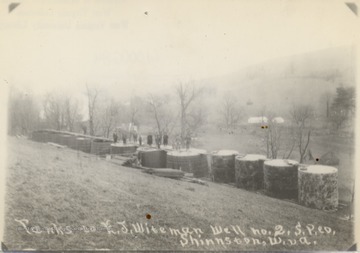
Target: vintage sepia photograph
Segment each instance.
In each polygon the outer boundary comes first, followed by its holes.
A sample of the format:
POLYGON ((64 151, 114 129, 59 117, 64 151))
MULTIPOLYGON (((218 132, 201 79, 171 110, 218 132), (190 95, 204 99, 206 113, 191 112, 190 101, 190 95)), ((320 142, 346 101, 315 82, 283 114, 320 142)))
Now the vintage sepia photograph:
POLYGON ((357 43, 359 30, 358 1, 221 0, 117 0, 19 0, 15 2, 9 1, 0 2, 0 130, 1 134, 0 165, 1 172, 0 225, 1 251, 195 251, 356 251, 358 239, 356 208, 359 198, 357 193, 359 178, 356 168, 358 151, 356 147, 357 119, 357 43))

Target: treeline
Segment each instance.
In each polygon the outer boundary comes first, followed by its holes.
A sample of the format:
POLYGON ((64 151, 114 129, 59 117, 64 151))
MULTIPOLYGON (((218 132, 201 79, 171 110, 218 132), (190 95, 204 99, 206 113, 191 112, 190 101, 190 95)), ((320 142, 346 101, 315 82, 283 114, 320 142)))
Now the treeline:
MULTIPOLYGON (((234 129, 242 122, 247 122, 246 107, 242 106, 243 101, 239 101, 233 92, 226 92, 219 101, 215 98, 218 94, 211 93, 212 91, 205 87, 200 87, 190 82, 188 83, 181 83, 173 87, 169 94, 148 93, 144 96, 133 96, 124 101, 119 99, 114 95, 109 95, 99 88, 84 86, 84 99, 80 101, 75 97, 69 95, 57 93, 48 94, 39 98, 13 89, 10 94, 9 105, 9 134, 16 135, 16 134, 27 135, 36 129, 51 129, 78 132, 95 136, 109 137, 116 128, 131 124, 137 126, 140 132, 158 134, 178 135, 182 138, 189 134, 194 135, 200 131, 207 124, 213 124, 230 129, 234 129)), ((307 109, 299 109, 301 105, 293 105, 294 109, 289 107, 288 115, 277 115, 268 111, 260 111, 258 116, 266 116, 270 117, 281 116, 290 119, 293 123, 297 124, 299 120, 295 114, 305 114, 300 110, 305 110, 307 114, 311 114, 311 121, 321 120, 327 122, 327 129, 340 130, 353 125, 355 114, 355 87, 340 87, 333 93, 327 93, 322 96, 323 111, 316 113, 310 104, 307 109)))
POLYGON ((355 95, 355 87, 338 87, 336 90, 336 94, 331 101, 328 101, 327 108, 327 117, 329 121, 336 130, 338 130, 348 125, 354 125, 355 113, 356 106, 355 95))
POLYGON ((19 91, 13 88, 10 93, 8 117, 9 115, 8 124, 8 132, 12 135, 28 135, 33 131, 39 129, 46 128, 58 130, 75 131, 73 130, 78 129, 79 125, 82 121, 83 117, 80 112, 80 106, 79 101, 69 96, 64 96, 57 94, 48 94, 41 98, 26 92, 19 91))
POLYGON ((353 137, 355 113, 355 87, 337 87, 335 95, 327 94, 325 102, 326 102, 326 111, 320 114, 316 113, 312 105, 302 104, 294 104, 289 111, 288 116, 288 123, 284 126, 280 124, 276 124, 271 120, 277 115, 270 112, 265 112, 262 114, 267 116, 268 120, 266 124, 266 131, 264 131, 265 137, 267 157, 276 158, 279 156, 280 150, 283 150, 283 158, 289 159, 293 152, 297 152, 301 164, 306 160, 314 160, 310 148, 310 142, 317 126, 319 126, 318 121, 326 120, 326 128, 321 129, 326 133, 330 130, 338 131, 344 128, 349 128, 348 131, 353 137))
POLYGON ((116 128, 122 127, 127 129, 129 125, 137 126, 139 132, 143 132, 163 135, 164 134, 176 134, 183 138, 189 134, 195 134, 206 123, 206 116, 205 107, 200 106, 201 99, 206 92, 206 88, 197 86, 193 83, 181 83, 173 87, 171 94, 161 94, 149 93, 145 96, 134 96, 127 99, 126 101, 118 99, 115 95, 107 95, 104 90, 97 87, 91 87, 87 85, 84 88, 84 100, 79 101, 76 97, 64 94, 56 93, 47 94, 41 97, 37 97, 27 93, 12 89, 9 101, 9 134, 14 135, 29 135, 33 130, 46 128, 65 131, 78 132, 95 136, 110 137, 116 128))

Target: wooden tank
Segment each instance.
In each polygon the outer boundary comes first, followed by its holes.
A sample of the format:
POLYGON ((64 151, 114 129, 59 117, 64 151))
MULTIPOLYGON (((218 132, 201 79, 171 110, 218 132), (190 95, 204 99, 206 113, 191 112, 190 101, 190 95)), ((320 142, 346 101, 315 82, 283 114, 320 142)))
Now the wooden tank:
POLYGON ((165 150, 158 149, 149 147, 141 147, 137 149, 138 154, 138 158, 142 166, 152 168, 166 168, 167 163, 166 162, 167 158, 167 154, 165 150))
POLYGON ((34 141, 38 142, 42 142, 42 132, 38 131, 36 131, 32 132, 31 140, 32 139, 34 141))
POLYGON ((67 145, 69 148, 77 150, 77 139, 78 137, 74 135, 70 135, 67 140, 67 145))
POLYGON ((103 155, 110 154, 110 147, 111 143, 112 142, 101 139, 93 139, 91 143, 91 154, 99 155, 103 155))
POLYGON ((200 166, 194 167, 193 173, 194 175, 194 177, 200 178, 209 176, 209 169, 210 167, 208 159, 209 158, 209 154, 206 150, 200 149, 191 148, 191 151, 196 152, 200 154, 200 166))
POLYGON ((239 155, 238 151, 232 150, 218 150, 220 151, 215 151, 211 153, 211 174, 213 182, 231 183, 235 182, 235 156, 239 155))
POLYGON ((264 178, 263 166, 265 159, 266 161, 266 156, 262 155, 248 154, 244 156, 237 156, 235 159, 235 174, 236 184, 238 188, 242 188, 248 190, 258 190, 264 188, 264 182, 263 178, 264 178))
POLYGON ((92 152, 91 151, 91 139, 89 138, 78 137, 76 140, 77 144, 77 150, 88 153, 92 152))
POLYGON ((64 134, 58 133, 54 133, 53 142, 57 144, 60 144, 61 146, 62 135, 64 134))
POLYGON ((60 139, 60 143, 59 144, 64 146, 68 146, 70 135, 62 134, 60 139))
POLYGON ((48 132, 48 141, 46 142, 56 143, 58 134, 52 131, 50 132, 48 132))
POLYGON ((298 181, 298 169, 299 163, 293 160, 273 159, 275 160, 264 161, 264 189, 266 195, 278 198, 289 199, 297 199, 298 195, 298 187, 297 189, 298 181))
POLYGON ((300 166, 298 170, 298 200, 300 204, 305 206, 322 210, 336 210, 338 206, 338 169, 334 167, 321 165, 310 165, 306 166, 300 166))
POLYGON ((169 151, 167 154, 166 162, 167 166, 165 167, 169 168, 182 170, 182 171, 190 173, 193 173, 198 169, 196 168, 201 166, 201 156, 198 152, 190 150, 179 150, 169 151))
POLYGON ((125 145, 121 143, 112 143, 110 146, 110 150, 112 155, 121 154, 131 154, 136 152, 137 148, 137 146, 132 144, 127 144, 125 145))

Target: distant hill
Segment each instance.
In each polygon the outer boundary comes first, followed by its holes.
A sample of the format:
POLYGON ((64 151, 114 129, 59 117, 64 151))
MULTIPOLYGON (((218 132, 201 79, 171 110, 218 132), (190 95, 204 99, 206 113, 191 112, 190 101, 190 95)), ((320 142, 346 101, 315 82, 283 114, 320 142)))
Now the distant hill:
MULTIPOLYGON (((341 85, 346 86, 355 86, 355 62, 352 47, 342 47, 338 48, 334 48, 276 59, 271 60, 244 68, 235 73, 210 79, 203 81, 215 90, 219 101, 227 91, 236 96, 248 115, 256 115, 265 107, 269 110, 276 112, 280 115, 287 114, 292 104, 300 103, 313 105, 320 115, 324 112, 323 98, 326 93, 335 93, 337 87, 341 85), (253 105, 246 105, 250 100, 253 105)), ((215 105, 212 111, 216 110, 217 104, 212 100, 211 104, 215 105)))

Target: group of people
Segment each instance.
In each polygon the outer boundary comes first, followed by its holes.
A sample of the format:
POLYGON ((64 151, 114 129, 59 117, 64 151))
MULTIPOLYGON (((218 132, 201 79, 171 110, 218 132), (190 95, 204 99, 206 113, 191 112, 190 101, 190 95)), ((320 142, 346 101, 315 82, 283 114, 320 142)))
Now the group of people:
MULTIPOLYGON (((161 143, 165 146, 169 145, 168 144, 168 142, 169 136, 167 134, 161 135, 157 134, 156 136, 155 134, 155 142, 158 148, 160 148, 161 144, 161 143)), ((150 146, 152 146, 153 142, 153 135, 149 134, 147 137, 147 144, 150 146)))
MULTIPOLYGON (((151 134, 147 135, 147 145, 152 146, 154 141, 157 147, 160 148, 161 144, 165 146, 168 146, 169 142, 169 136, 166 134, 162 135, 158 134, 154 135, 154 136, 151 134)), ((187 151, 190 147, 191 143, 191 138, 190 134, 187 134, 183 141, 180 135, 177 135, 174 139, 172 143, 173 149, 175 150, 179 150, 185 145, 187 151)), ((141 147, 143 144, 142 136, 134 132, 131 136, 134 143, 138 143, 141 147)), ((123 144, 126 145, 128 139, 128 135, 122 132, 121 136, 123 144)), ((113 134, 113 140, 115 144, 116 142, 117 144, 119 136, 118 135, 115 131, 113 134)))
MULTIPOLYGON (((136 133, 134 133, 129 136, 129 140, 131 141, 131 138, 135 143, 139 142, 141 146, 142 139, 143 138, 136 133)), ((128 135, 124 133, 122 133, 121 136, 122 141, 124 145, 127 143, 128 139, 128 135)), ((114 143, 117 143, 118 141, 119 136, 118 135, 115 131, 113 134, 113 139, 114 143)))
POLYGON ((177 135, 175 139, 173 141, 172 145, 174 150, 179 150, 185 145, 186 150, 189 150, 191 145, 191 138, 190 134, 187 134, 183 141, 180 135, 177 135))

